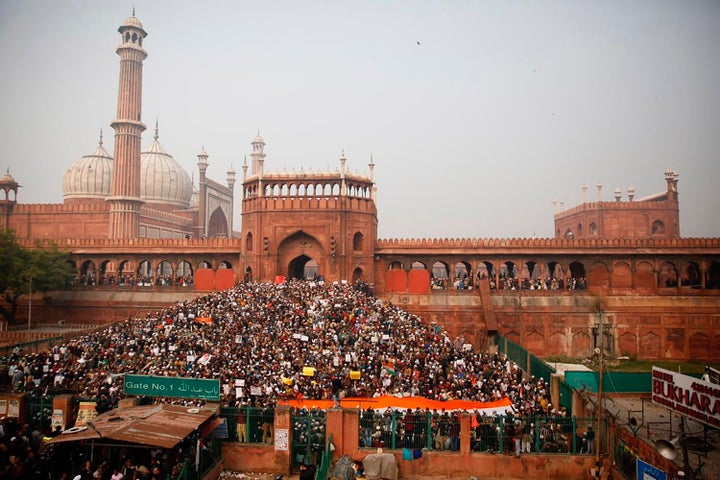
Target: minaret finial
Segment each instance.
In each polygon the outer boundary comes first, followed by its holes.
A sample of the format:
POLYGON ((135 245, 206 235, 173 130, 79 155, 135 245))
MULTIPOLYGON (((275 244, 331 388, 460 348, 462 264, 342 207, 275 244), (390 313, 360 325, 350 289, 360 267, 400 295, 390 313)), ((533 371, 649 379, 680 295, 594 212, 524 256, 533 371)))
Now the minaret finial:
POLYGON ((99 145, 102 146, 103 144, 103 131, 101 127, 100 131, 99 140, 99 145))
POLYGON ((159 138, 159 119, 156 119, 155 132, 154 139, 156 142, 159 138))
POLYGON ((133 5, 132 16, 133 17, 135 17, 135 8, 133 5))

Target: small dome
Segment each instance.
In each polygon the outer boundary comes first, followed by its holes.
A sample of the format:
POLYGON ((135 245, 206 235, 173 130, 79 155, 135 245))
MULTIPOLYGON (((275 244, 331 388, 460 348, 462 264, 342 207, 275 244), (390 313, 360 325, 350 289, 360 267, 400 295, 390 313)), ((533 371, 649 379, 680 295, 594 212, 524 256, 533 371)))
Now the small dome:
POLYGON ((259 135, 259 132, 258 135, 255 136, 253 142, 251 143, 264 143, 264 141, 263 137, 259 135))
POLYGON ((131 27, 138 28, 142 30, 144 30, 142 23, 141 23, 134 15, 128 18, 127 18, 123 24, 123 26, 127 27, 131 27))
POLYGON ((8 184, 12 185, 16 185, 18 183, 10 173, 9 170, 9 166, 5 174, 1 177, 0 178, 0 184, 8 185, 8 184))
POLYGON ((113 159, 103 146, 101 137, 99 144, 92 154, 84 156, 69 167, 66 172, 63 179, 63 196, 65 200, 72 199, 104 199, 110 194, 113 168, 113 159))
POLYGON ((193 191, 193 185, 189 175, 163 148, 159 143, 157 133, 154 140, 148 151, 141 153, 141 189, 140 196, 143 201, 150 204, 161 204, 181 208, 189 208, 193 191))

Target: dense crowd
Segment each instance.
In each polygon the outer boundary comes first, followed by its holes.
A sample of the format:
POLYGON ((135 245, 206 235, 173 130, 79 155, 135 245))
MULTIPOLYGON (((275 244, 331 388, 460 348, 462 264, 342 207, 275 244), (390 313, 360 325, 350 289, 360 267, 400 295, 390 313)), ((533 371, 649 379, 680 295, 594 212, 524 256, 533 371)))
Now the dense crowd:
MULTIPOLYGON (((240 283, 233 288, 177 304, 140 319, 130 319, 81 336, 43 352, 26 354, 17 350, 3 360, 7 368, 6 380, 15 390, 43 396, 70 392, 96 400, 99 414, 114 407, 123 396, 124 373, 220 379, 222 405, 272 408, 280 399, 395 396, 421 396, 432 399, 490 401, 506 397, 513 402, 515 415, 564 414, 550 405, 548 386, 541 380, 525 377, 519 367, 501 356, 481 353, 462 338, 451 338, 445 329, 367 294, 367 286, 307 281, 291 281, 278 285, 266 283, 240 283)), ((27 462, 25 476, 35 467, 38 450, 32 443, 48 429, 17 426, 11 437, 0 434, 0 449, 22 449, 24 453, 6 456, 27 462)), ((199 405, 203 400, 163 399, 169 402, 199 405)), ((458 448, 453 442, 452 428, 448 427, 448 444, 435 448, 458 448)), ((0 451, 0 464, 11 465, 2 461, 6 454, 0 451)), ((445 431, 439 422, 438 433, 445 431)), ((13 475, 8 478, 33 478, 13 475)))
POLYGON ((37 388, 44 392, 73 391, 87 397, 95 397, 109 408, 121 398, 123 373, 221 379, 223 405, 272 405, 284 398, 331 398, 334 379, 335 390, 346 396, 369 397, 382 395, 419 396, 441 400, 456 399, 491 401, 507 396, 516 404, 517 409, 537 413, 547 409, 548 388, 540 382, 523 378, 522 371, 508 360, 478 352, 462 338, 452 339, 440 325, 426 322, 414 315, 366 294, 362 285, 331 284, 316 282, 293 281, 283 284, 241 283, 230 289, 178 304, 142 319, 130 319, 97 332, 84 335, 49 351, 27 355, 16 354, 7 359, 9 378, 13 386, 31 391, 37 388), (359 372, 359 379, 350 380, 350 371, 359 372), (312 376, 305 367, 314 369, 312 376))

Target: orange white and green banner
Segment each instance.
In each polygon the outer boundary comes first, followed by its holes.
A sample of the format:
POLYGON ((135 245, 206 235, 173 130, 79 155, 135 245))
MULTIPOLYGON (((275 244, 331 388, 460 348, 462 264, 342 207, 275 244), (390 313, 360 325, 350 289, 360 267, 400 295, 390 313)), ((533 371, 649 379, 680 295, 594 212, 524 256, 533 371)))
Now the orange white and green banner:
MULTIPOLYGON (((433 400, 422 397, 406 397, 382 396, 371 398, 363 398, 355 397, 341 399, 341 408, 358 408, 364 410, 370 407, 376 411, 383 411, 389 408, 397 410, 416 409, 416 408, 434 410, 479 412, 489 415, 504 414, 508 411, 513 412, 512 402, 507 398, 491 402, 482 402, 458 400, 449 400, 445 401, 433 400)), ((277 403, 281 405, 287 405, 295 408, 318 409, 331 409, 334 405, 333 400, 319 400, 301 399, 299 400, 282 400, 277 403)))

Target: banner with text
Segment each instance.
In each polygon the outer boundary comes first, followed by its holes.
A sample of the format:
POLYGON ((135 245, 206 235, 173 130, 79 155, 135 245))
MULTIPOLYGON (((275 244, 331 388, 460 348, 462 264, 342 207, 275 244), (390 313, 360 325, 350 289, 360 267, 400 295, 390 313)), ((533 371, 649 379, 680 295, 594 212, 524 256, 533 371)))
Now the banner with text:
POLYGON ((124 393, 127 395, 139 395, 161 397, 203 399, 213 401, 220 401, 220 383, 218 379, 201 379, 185 377, 166 377, 126 374, 124 384, 124 393))
POLYGON ((715 427, 720 427, 720 386, 686 375, 653 366, 652 377, 652 398, 653 402, 708 425, 715 427))

